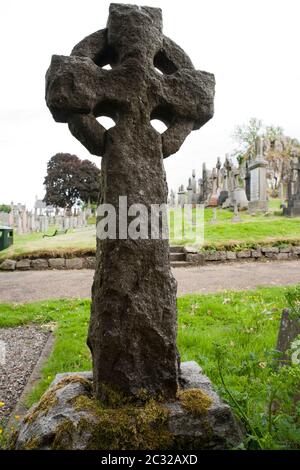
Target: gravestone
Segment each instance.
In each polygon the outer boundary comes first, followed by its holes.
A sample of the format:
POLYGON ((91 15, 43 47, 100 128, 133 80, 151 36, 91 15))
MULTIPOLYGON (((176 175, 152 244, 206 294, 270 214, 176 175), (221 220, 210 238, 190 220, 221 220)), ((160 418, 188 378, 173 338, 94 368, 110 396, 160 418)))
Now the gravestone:
POLYGON ((297 176, 294 180, 295 190, 294 194, 292 194, 290 190, 289 192, 288 205, 284 210, 284 215, 291 217, 299 217, 300 215, 300 157, 298 157, 298 162, 292 164, 292 173, 296 172, 297 176))
POLYGON ((249 164, 250 178, 250 195, 249 210, 251 213, 260 212, 265 212, 268 210, 267 191, 267 176, 266 172, 267 168, 267 162, 264 158, 263 153, 263 140, 259 137, 256 141, 255 151, 256 149, 256 155, 254 160, 250 160, 249 164))
POLYGON ((178 205, 182 208, 184 207, 186 198, 186 193, 182 184, 179 188, 178 193, 178 205))
MULTIPOLYGON (((213 116, 214 78, 210 73, 196 71, 187 55, 172 41, 163 35, 161 9, 111 3, 107 27, 87 37, 75 46, 70 56, 53 56, 46 78, 46 101, 55 121, 68 123, 71 133, 94 155, 102 156, 102 186, 101 203, 112 204, 119 215, 119 196, 127 196, 127 208, 133 204, 143 204, 150 215, 151 205, 167 203, 167 188, 163 159, 178 151, 190 132, 200 128, 213 116), (110 116, 117 124, 108 131, 95 119, 102 115, 110 116), (161 136, 150 124, 150 119, 159 119, 167 124, 167 129, 161 136), (110 64, 111 70, 104 69, 105 64, 110 64)), ((137 395, 142 389, 149 394, 174 398, 177 392, 179 372, 179 358, 176 345, 177 324, 176 315, 176 283, 170 269, 168 240, 162 238, 133 240, 118 231, 116 239, 97 240, 97 260, 92 295, 92 306, 88 342, 93 357, 93 384, 96 397, 105 400, 105 388, 120 390, 127 395, 137 395)))
POLYGON ((192 180, 193 179, 189 178, 188 183, 188 185, 186 189, 187 189, 187 194, 188 204, 192 204, 193 202, 193 193, 192 180))
POLYGON ((233 171, 234 188, 232 193, 233 203, 235 200, 240 210, 243 210, 248 209, 248 198, 247 200, 245 189, 242 187, 240 187, 240 170, 236 167, 233 171))
POLYGON ((219 196, 218 201, 218 205, 221 206, 222 206, 225 201, 227 200, 228 196, 228 186, 227 171, 224 165, 220 172, 221 174, 221 187, 219 196))
MULTIPOLYGON (((279 360, 284 364, 289 364, 293 358, 288 355, 286 351, 294 349, 292 347, 294 341, 297 340, 298 335, 300 335, 300 321, 299 317, 292 314, 289 309, 284 309, 282 313, 277 342, 276 350, 281 353, 279 360)), ((298 351, 300 348, 298 346, 298 351)), ((300 347, 300 340, 299 345, 300 347)))
POLYGON ((212 184, 212 189, 211 193, 208 198, 207 202, 207 206, 210 207, 217 206, 218 204, 218 192, 217 194, 218 186, 217 188, 218 182, 217 169, 215 168, 213 168, 211 176, 212 184))
POLYGON ((216 224, 217 222, 217 209, 218 208, 214 207, 212 209, 212 217, 210 223, 212 224, 216 224))
POLYGON ((233 203, 234 214, 232 220, 233 223, 241 222, 241 219, 239 215, 239 206, 237 200, 234 200, 233 203))
POLYGON ((176 203, 175 192, 174 193, 173 189, 171 189, 170 194, 170 202, 169 202, 171 207, 175 207, 176 203))

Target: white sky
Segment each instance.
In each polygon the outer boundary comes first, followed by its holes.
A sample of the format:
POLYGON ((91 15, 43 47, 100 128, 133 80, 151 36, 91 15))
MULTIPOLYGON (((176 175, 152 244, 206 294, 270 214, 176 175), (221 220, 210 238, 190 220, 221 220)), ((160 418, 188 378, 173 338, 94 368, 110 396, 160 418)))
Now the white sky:
MULTIPOLYGON (((176 190, 181 183, 185 184, 194 167, 199 178, 203 161, 211 167, 219 156, 223 157, 235 147, 231 137, 235 125, 246 121, 253 116, 263 119, 266 123, 282 126, 288 135, 300 139, 299 117, 300 109, 300 63, 299 32, 300 0, 146 0, 140 3, 163 8, 164 33, 175 41, 188 53, 197 69, 214 73, 217 81, 214 118, 199 131, 195 131, 189 136, 179 152, 165 160, 169 187, 176 190)), ((109 0, 53 0, 49 1, 29 0, 9 0, 0 2, 0 55, 1 59, 0 82, 0 203, 21 202, 32 208, 35 196, 44 197, 43 180, 47 162, 56 152, 76 153, 80 158, 89 158, 100 166, 100 159, 89 155, 87 151, 70 133, 66 124, 55 123, 44 102, 44 77, 52 54, 68 55, 75 44, 88 34, 105 27, 108 13, 109 0)), ((124 3, 139 3, 128 0, 124 3)))

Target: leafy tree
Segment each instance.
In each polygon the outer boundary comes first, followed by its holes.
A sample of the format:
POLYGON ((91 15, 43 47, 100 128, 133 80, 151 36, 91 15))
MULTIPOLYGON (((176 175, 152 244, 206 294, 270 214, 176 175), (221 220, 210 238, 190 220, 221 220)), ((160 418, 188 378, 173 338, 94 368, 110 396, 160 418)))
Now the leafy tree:
POLYGON ((11 211, 11 207, 8 205, 4 204, 0 204, 0 212, 10 213, 11 211))
POLYGON ((87 204, 97 204, 99 196, 100 178, 100 172, 94 163, 93 163, 88 160, 83 160, 80 163, 79 173, 80 171, 79 180, 79 185, 78 187, 81 201, 87 204))
POLYGON ((258 136, 262 133, 263 124, 261 120, 254 118, 250 118, 249 122, 246 124, 236 126, 233 134, 233 138, 239 143, 240 147, 239 152, 247 152, 250 148, 252 149, 258 136))
POLYGON ((293 157, 300 155, 300 146, 298 140, 285 136, 282 128, 278 126, 268 125, 264 125, 262 121, 256 118, 251 118, 248 123, 242 125, 236 126, 233 135, 234 140, 238 143, 238 147, 234 153, 241 167, 251 156, 255 155, 255 144, 257 137, 261 136, 264 141, 264 155, 269 163, 268 177, 271 183, 272 189, 276 192, 281 182, 287 182, 289 175, 293 157))
POLYGON ((97 194, 99 190, 99 180, 100 170, 91 162, 87 160, 80 160, 77 156, 66 153, 58 153, 49 160, 47 167, 47 174, 44 181, 46 192, 44 199, 45 202, 56 207, 62 207, 70 210, 74 204, 84 201, 84 202, 97 200, 97 194))

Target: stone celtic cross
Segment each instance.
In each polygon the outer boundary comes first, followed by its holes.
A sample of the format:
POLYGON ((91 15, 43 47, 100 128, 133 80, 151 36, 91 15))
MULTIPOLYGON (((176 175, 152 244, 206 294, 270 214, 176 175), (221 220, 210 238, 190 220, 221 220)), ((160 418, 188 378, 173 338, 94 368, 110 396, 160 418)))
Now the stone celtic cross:
MULTIPOLYGON (((150 205, 167 203, 167 189, 163 158, 177 152, 190 132, 201 127, 213 116, 214 78, 211 74, 195 70, 190 60, 183 50, 162 34, 162 14, 160 9, 121 4, 111 4, 107 27, 83 39, 73 50, 70 56, 53 56, 46 78, 46 102, 56 122, 67 122, 72 133, 92 154, 102 156, 101 203, 112 204, 118 212, 120 196, 127 196, 128 207, 133 204, 144 204, 150 212, 150 205), (109 116, 116 122, 115 127, 107 130, 95 119, 102 115, 109 116), (151 119, 159 119, 167 125, 167 129, 161 136, 150 124, 151 119), (111 70, 103 68, 109 63, 111 70)), ((128 395, 138 395, 142 390, 151 395, 161 394, 166 397, 174 397, 177 391, 179 372, 179 358, 176 345, 177 324, 176 313, 176 283, 170 270, 168 241, 163 239, 126 239, 117 236, 115 240, 97 240, 97 263, 92 292, 92 306, 88 342, 93 358, 94 390, 97 398, 104 399, 108 388, 119 390, 128 395)))

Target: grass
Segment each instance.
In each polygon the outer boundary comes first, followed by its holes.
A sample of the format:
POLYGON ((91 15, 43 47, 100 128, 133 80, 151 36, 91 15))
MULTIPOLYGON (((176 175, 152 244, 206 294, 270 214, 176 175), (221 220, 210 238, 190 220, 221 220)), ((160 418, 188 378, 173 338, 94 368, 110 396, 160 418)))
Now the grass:
MULTIPOLYGON (((287 243, 300 244, 300 218, 287 218, 276 214, 279 208, 280 201, 274 198, 270 203, 270 211, 268 216, 260 215, 252 216, 245 212, 240 212, 241 222, 232 224, 231 220, 234 214, 229 210, 217 209, 217 224, 211 224, 212 214, 212 209, 204 209, 204 234, 205 248, 219 248, 258 243, 265 244, 287 243)), ((95 253, 96 237, 95 228, 92 224, 87 227, 71 231, 64 235, 59 235, 49 238, 43 238, 41 233, 21 235, 15 235, 14 245, 0 252, 0 261, 7 258, 34 257, 44 256, 48 257, 57 256, 80 256, 86 254, 91 254, 95 253)), ((187 244, 189 241, 180 239, 180 229, 176 228, 170 240, 171 244, 187 244)), ((180 214, 180 209, 175 209, 174 214, 175 222, 179 220, 180 214)), ((50 228, 48 233, 53 233, 54 228, 50 228)), ((172 235, 172 222, 170 231, 172 235)))
MULTIPOLYGON (((277 411, 268 412, 270 401, 270 394, 274 387, 281 388, 277 384, 279 375, 274 368, 273 351, 275 347, 282 307, 286 306, 285 294, 288 288, 275 287, 243 292, 227 292, 220 294, 198 295, 188 295, 178 299, 179 322, 178 343, 182 361, 195 360, 200 364, 224 398, 229 400, 240 416, 240 408, 249 421, 248 438, 245 442, 245 447, 266 448, 300 448, 300 411, 282 411, 288 400, 284 399, 282 405, 279 396, 277 404, 277 411)), ((90 304, 90 300, 64 300, 18 305, 0 305, 0 327, 9 327, 31 323, 45 324, 54 322, 57 326, 55 330, 56 341, 53 352, 43 370, 42 380, 29 396, 28 405, 36 402, 58 372, 88 370, 91 366, 90 354, 86 344, 86 338, 90 304)), ((291 394, 294 387, 287 382, 292 378, 279 378, 291 394)))

